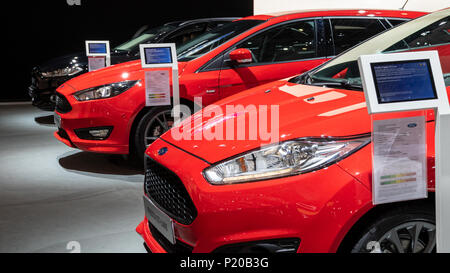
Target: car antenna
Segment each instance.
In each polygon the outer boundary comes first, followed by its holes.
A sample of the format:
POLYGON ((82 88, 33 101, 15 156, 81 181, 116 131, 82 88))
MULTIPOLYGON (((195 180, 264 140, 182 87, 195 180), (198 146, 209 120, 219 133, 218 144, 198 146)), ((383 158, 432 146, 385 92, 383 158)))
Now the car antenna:
POLYGON ((406 1, 402 7, 401 6, 400 10, 404 10, 405 7, 409 0, 406 0, 406 1))

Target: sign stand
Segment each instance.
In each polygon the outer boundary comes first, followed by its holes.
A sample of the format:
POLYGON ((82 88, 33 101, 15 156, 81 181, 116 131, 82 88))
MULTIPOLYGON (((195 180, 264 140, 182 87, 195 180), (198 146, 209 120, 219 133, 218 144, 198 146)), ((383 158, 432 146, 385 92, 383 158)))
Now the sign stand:
POLYGON ((450 168, 445 168, 445 163, 450 162, 450 108, 439 58, 437 51, 424 51, 418 52, 366 55, 360 56, 358 63, 369 114, 387 113, 433 109, 435 110, 436 129, 435 133, 436 183, 436 206, 437 252, 450 252, 450 232, 444 232, 450 230, 450 168))
POLYGON ((86 55, 88 58, 88 64, 89 72, 106 67, 110 66, 111 64, 110 48, 109 41, 86 41, 86 55))
POLYGON ((448 231, 450 230, 450 168, 446 167, 450 161, 450 147, 449 143, 450 137, 450 112, 447 108, 442 110, 438 109, 435 111, 436 123, 436 154, 435 158, 436 162, 436 210, 437 232, 437 252, 450 253, 450 235, 448 231))
POLYGON ((142 68, 146 69, 145 90, 146 88, 146 106, 170 105, 170 86, 168 73, 164 73, 168 70, 147 70, 150 68, 169 68, 172 72, 172 82, 173 112, 175 125, 179 124, 180 120, 180 103, 178 71, 178 64, 175 43, 168 43, 164 44, 140 44, 140 52, 142 68))

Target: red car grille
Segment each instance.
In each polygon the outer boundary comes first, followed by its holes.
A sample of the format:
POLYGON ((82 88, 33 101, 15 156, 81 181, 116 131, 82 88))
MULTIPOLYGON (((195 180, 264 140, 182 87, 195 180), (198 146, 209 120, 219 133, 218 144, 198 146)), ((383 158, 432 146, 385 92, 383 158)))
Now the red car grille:
POLYGON ((146 160, 145 187, 145 192, 150 199, 163 211, 173 219, 179 223, 186 225, 191 225, 197 216, 197 211, 187 191, 178 176, 168 169, 147 157, 146 160))

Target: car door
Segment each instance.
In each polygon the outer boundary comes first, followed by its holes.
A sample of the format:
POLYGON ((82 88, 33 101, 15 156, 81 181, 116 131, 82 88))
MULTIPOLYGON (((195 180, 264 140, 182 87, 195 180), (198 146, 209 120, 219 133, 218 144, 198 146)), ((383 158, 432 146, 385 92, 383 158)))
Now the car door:
POLYGON ((318 48, 318 40, 323 41, 323 31, 318 22, 322 19, 303 19, 276 25, 270 28, 257 33, 240 42, 227 51, 223 56, 222 68, 220 72, 219 85, 219 93, 221 98, 227 97, 243 90, 248 89, 269 82, 285 78, 299 74, 309 70, 326 61, 326 57, 322 47, 318 48), (239 48, 244 48, 249 49, 252 53, 253 58, 251 64, 239 65, 232 63, 229 59, 229 52, 239 48))

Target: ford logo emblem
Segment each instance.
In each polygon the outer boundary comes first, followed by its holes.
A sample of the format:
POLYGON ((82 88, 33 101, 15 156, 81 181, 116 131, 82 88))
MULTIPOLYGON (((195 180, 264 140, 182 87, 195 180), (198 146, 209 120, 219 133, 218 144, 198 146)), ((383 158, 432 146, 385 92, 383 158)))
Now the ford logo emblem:
POLYGON ((409 129, 410 128, 414 128, 417 127, 417 124, 415 123, 412 123, 408 124, 409 129))
POLYGON ((162 148, 158 151, 159 156, 160 155, 161 156, 165 155, 168 151, 168 148, 166 147, 162 148))

